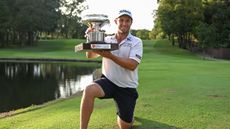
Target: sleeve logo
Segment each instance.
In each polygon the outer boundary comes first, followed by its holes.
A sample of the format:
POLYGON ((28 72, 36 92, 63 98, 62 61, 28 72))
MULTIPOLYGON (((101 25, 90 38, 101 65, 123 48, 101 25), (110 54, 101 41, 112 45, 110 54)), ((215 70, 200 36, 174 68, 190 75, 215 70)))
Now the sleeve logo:
POLYGON ((137 54, 136 54, 136 57, 139 59, 143 58, 139 55, 137 54))

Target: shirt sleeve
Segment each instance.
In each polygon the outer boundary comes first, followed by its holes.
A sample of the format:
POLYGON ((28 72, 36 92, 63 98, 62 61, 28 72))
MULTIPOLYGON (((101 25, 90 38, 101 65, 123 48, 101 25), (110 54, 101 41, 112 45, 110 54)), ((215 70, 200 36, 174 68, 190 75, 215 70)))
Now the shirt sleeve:
POLYGON ((137 40, 139 41, 135 44, 136 45, 131 48, 129 59, 130 58, 135 60, 139 63, 140 63, 142 58, 143 52, 143 44, 141 40, 137 40))

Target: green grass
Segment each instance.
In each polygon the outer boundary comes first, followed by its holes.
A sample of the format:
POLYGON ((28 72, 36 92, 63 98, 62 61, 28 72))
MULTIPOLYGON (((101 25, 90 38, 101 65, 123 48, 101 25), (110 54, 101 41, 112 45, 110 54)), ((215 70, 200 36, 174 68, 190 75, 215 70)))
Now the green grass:
MULTIPOLYGON (((135 125, 134 129, 172 129, 176 128, 183 129, 229 129, 230 125, 230 80, 230 61, 218 60, 206 60, 194 54, 170 45, 167 40, 158 40, 154 41, 144 41, 144 54, 142 62, 139 67, 139 72, 140 84, 138 88, 139 96, 135 112, 135 125)), ((69 99, 52 102, 40 107, 38 106, 31 107, 27 109, 17 111, 17 114, 10 117, 0 118, 0 128, 7 129, 52 129, 75 129, 79 128, 79 124, 80 96, 76 96, 69 99)), ((96 99, 94 112, 93 112, 89 126, 89 129, 116 129, 116 123, 115 106, 112 100, 100 100, 96 99)), ((73 48, 68 45, 60 45, 59 47, 55 45, 56 48, 61 48, 57 51, 55 50, 50 58, 61 57, 62 51, 69 52, 65 58, 84 58, 84 54, 75 55, 70 54, 73 48)), ((47 53, 52 50, 52 46, 47 46, 48 41, 44 41, 44 49, 40 46, 37 48, 27 48, 30 53, 36 57, 43 51, 47 53)), ((74 42, 71 40, 65 40, 56 42, 60 44, 74 42)), ((15 52, 16 55, 21 55, 10 49, 5 50, 0 56, 8 51, 15 52)), ((17 51, 26 55, 24 51, 26 48, 22 49, 17 51)), ((7 57, 15 57, 9 55, 7 57)))
POLYGON ((85 42, 85 40, 75 40, 77 39, 66 40, 62 39, 64 40, 43 40, 38 42, 37 45, 29 47, 13 48, 8 49, 4 48, 1 48, 0 51, 0 58, 50 58, 54 59, 58 58, 59 59, 85 59, 84 53, 83 52, 79 52, 75 53, 74 50, 74 46, 80 43, 85 42))

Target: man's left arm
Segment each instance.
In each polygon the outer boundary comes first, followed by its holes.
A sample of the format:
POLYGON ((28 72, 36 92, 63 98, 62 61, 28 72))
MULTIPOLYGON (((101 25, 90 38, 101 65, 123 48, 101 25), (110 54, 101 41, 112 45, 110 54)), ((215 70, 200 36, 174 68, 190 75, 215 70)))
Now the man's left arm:
POLYGON ((132 70, 135 70, 139 63, 135 60, 130 58, 125 58, 119 57, 115 55, 114 55, 109 51, 96 51, 94 52, 102 56, 103 57, 111 59, 113 61, 124 68, 134 71, 132 70))
POLYGON ((97 51, 96 53, 102 56, 103 57, 111 59, 113 61, 124 68, 134 71, 132 70, 135 70, 140 62, 141 62, 143 51, 142 41, 139 42, 139 43, 134 46, 130 52, 130 54, 129 58, 120 57, 112 54, 110 51, 97 51))

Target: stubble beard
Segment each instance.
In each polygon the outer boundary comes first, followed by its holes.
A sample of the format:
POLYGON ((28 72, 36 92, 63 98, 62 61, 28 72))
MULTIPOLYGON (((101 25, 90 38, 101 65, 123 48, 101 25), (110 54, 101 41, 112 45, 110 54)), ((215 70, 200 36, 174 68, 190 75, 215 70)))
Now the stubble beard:
POLYGON ((119 29, 118 33, 124 35, 130 34, 129 33, 129 29, 125 30, 123 30, 119 29))

